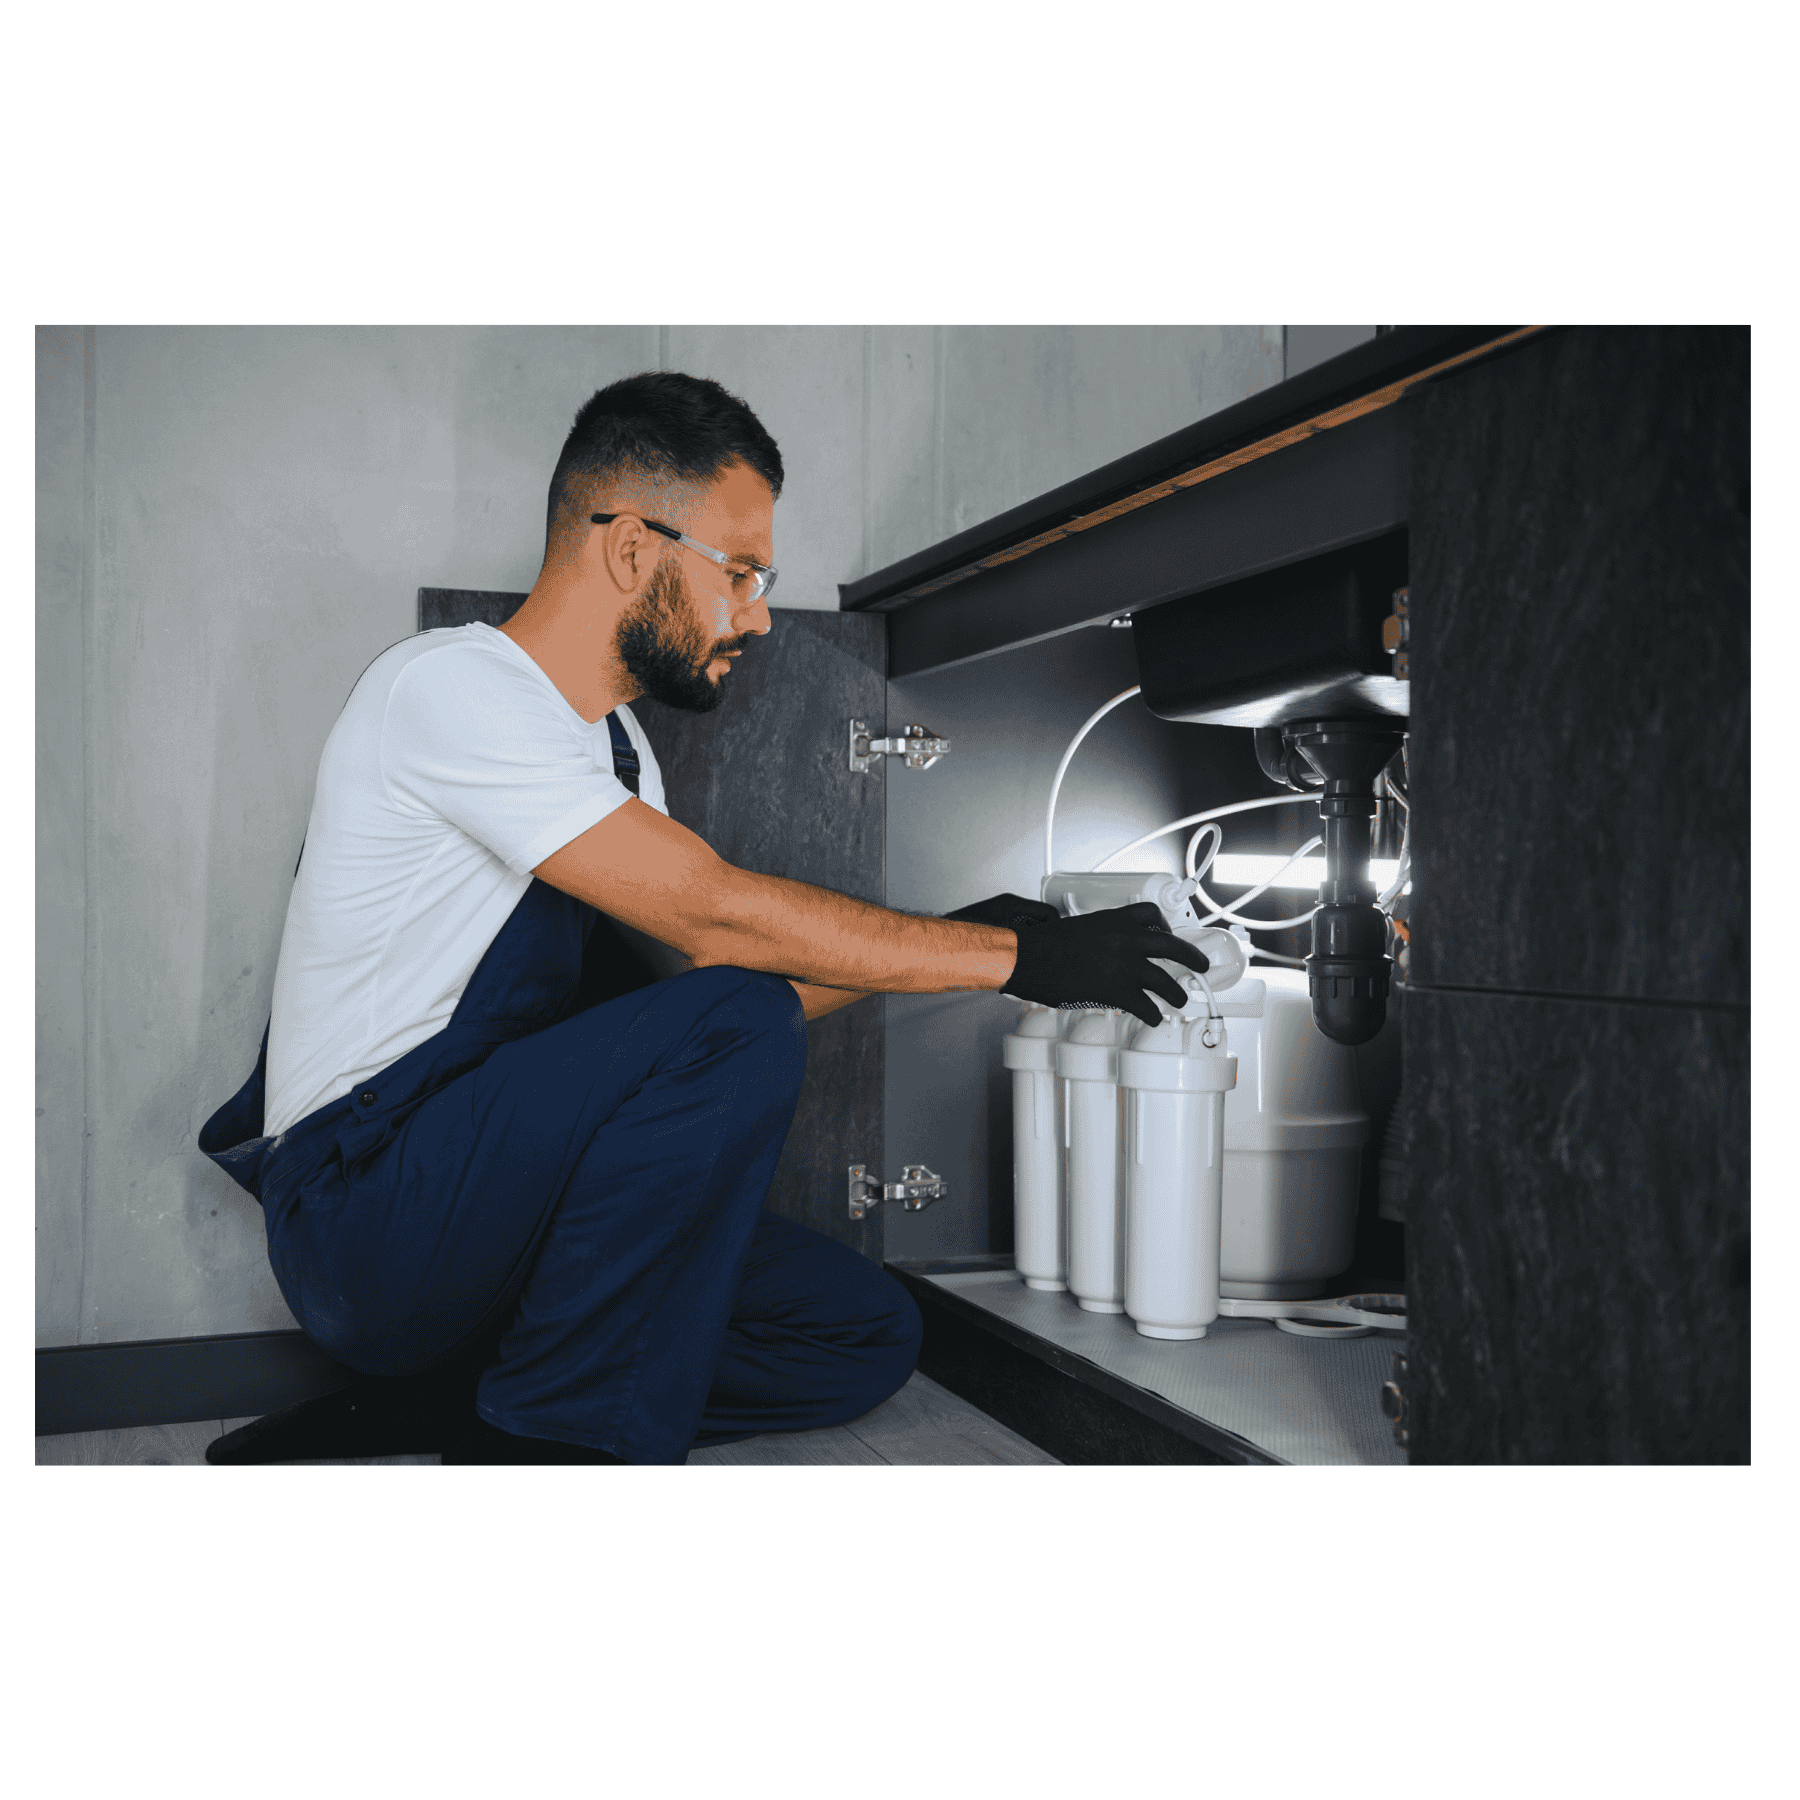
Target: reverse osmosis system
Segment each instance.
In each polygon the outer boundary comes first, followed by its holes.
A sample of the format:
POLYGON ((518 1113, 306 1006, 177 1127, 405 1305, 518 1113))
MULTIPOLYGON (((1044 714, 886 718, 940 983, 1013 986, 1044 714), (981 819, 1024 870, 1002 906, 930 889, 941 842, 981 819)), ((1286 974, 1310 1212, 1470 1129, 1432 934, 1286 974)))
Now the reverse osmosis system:
MULTIPOLYGON (((1189 814, 1119 847, 1086 872, 1056 869, 1054 815, 1065 772, 1087 734, 1142 687, 1118 693, 1084 722, 1056 767, 1046 813, 1043 900, 1069 915, 1149 901, 1160 907, 1166 926, 1207 956, 1205 975, 1165 962, 1189 997, 1178 1011, 1159 999, 1155 1026, 1112 1008, 1028 1006, 1002 1047, 1013 1085, 1016 1267, 1030 1288, 1071 1294, 1085 1311, 1126 1315, 1144 1337, 1200 1339, 1217 1316, 1262 1317, 1301 1335, 1341 1335, 1404 1326, 1404 1297, 1388 1294, 1322 1299, 1353 1261, 1362 1153, 1372 1127, 1360 1099, 1354 1048, 1381 1031, 1391 984, 1390 917, 1410 883, 1410 812, 1404 780, 1405 706, 1364 668, 1339 681, 1294 682, 1259 708, 1253 684, 1226 672, 1229 699, 1162 696, 1161 716, 1251 725, 1262 770, 1291 791, 1189 814), (1316 804, 1321 830, 1232 905, 1215 900, 1204 884, 1220 852, 1223 819, 1262 807, 1316 804), (1325 868, 1316 903, 1291 919, 1257 920, 1240 911, 1322 844, 1325 868), (1368 870, 1378 790, 1400 803, 1408 818, 1392 879, 1378 892, 1368 870), (1250 933, 1311 925, 1311 953, 1299 967, 1249 967, 1250 956, 1292 964, 1251 946, 1250 933), (1189 828, 1185 876, 1114 868, 1149 842, 1189 828), (1300 690, 1320 701, 1316 716, 1294 716, 1300 690)), ((1355 612, 1369 578, 1369 567, 1328 576, 1315 608, 1336 619, 1347 589, 1355 612)))

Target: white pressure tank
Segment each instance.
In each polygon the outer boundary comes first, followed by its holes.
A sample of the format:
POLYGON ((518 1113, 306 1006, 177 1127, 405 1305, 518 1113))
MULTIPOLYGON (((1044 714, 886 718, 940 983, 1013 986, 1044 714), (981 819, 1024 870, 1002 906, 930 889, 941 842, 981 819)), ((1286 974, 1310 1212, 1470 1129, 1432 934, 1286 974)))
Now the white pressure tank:
POLYGON ((1238 1070, 1222 1019, 1190 1015, 1191 1007, 1153 1027, 1137 1024, 1118 1056, 1119 1083, 1127 1102, 1125 1309, 1140 1334, 1154 1339, 1200 1338, 1218 1315, 1225 1102, 1238 1070))
POLYGON ((1055 1047, 1055 1066, 1063 1085, 1068 1233, 1068 1287, 1083 1310, 1116 1315, 1124 1310, 1124 1231, 1125 1227, 1124 1096, 1117 1084, 1117 1053, 1139 1021, 1123 1011, 1109 1008, 1079 1013, 1055 1047))
POLYGON ((1055 1071, 1055 1054, 1059 1036, 1080 1014, 1032 1004, 1026 1007, 1013 1032, 1002 1038, 1003 1064, 1012 1071, 1013 1113, 1015 1263, 1028 1288, 1058 1293, 1067 1287, 1067 1227, 1064 1174, 1065 1129, 1062 1108, 1062 1084, 1055 1071))
POLYGON ((1240 1077, 1226 1098, 1220 1293, 1232 1298, 1293 1299, 1320 1296, 1353 1261, 1362 1153, 1372 1127, 1361 1103, 1355 1051, 1324 1036, 1314 1023, 1305 971, 1262 966, 1217 999, 1218 1010, 1227 1020, 1240 1077))

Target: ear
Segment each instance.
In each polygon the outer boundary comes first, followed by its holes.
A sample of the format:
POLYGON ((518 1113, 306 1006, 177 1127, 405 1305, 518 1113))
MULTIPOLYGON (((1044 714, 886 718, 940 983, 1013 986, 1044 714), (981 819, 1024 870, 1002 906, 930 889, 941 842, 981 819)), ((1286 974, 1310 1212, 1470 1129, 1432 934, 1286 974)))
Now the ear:
POLYGON ((663 540, 647 530, 640 519, 623 513, 604 526, 592 526, 583 557, 584 562, 592 559, 598 573, 603 573, 608 581, 622 593, 635 594, 641 592, 659 561, 663 540))

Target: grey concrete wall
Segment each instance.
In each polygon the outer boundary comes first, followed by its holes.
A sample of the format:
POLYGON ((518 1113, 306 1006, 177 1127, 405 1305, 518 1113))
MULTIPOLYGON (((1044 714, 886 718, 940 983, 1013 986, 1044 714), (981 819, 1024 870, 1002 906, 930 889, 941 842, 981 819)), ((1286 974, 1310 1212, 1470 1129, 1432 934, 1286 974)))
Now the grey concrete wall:
POLYGON ((413 629, 416 587, 528 588, 541 551, 544 488, 572 411, 598 384, 659 364, 717 376, 752 402, 782 445, 790 478, 776 518, 782 604, 835 608, 837 586, 1282 378, 1281 328, 637 328, 49 329, 38 336, 38 1163, 39 1343, 99 1342, 259 1329, 292 1323, 267 1271, 258 1209, 193 1149, 199 1124, 246 1076, 268 1008, 283 911, 324 735, 367 662, 413 629))
POLYGON ((1378 330, 1373 326, 1340 326, 1285 326, 1284 378, 1297 375, 1374 338, 1378 330))

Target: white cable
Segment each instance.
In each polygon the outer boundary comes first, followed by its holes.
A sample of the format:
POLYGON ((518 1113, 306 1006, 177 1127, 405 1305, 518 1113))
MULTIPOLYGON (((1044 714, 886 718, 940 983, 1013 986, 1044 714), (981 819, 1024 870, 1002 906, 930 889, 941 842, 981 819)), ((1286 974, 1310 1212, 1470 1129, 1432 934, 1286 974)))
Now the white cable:
POLYGON ((1194 977, 1206 995, 1208 1017, 1215 1020, 1221 1016, 1218 1012, 1215 997, 1212 989, 1204 974, 1196 971, 1194 977))
POLYGON ((1378 895, 1375 905, 1385 911, 1403 890, 1410 877, 1410 813, 1408 812, 1403 830, 1402 843, 1394 877, 1388 888, 1378 895))
POLYGON ((1197 892, 1199 883, 1215 859, 1222 845, 1222 829, 1215 821, 1200 825, 1187 846, 1185 863, 1188 877, 1197 892), (1196 852, 1200 839, 1208 834, 1212 834, 1212 843, 1203 861, 1197 861, 1196 852))
POLYGON ((1306 913, 1288 919, 1266 920, 1243 917, 1219 905, 1203 892, 1198 898, 1218 909, 1209 913, 1205 922, 1209 923, 1222 919, 1229 924, 1239 925, 1252 930, 1273 931, 1293 928, 1309 923, 1317 910, 1317 906, 1306 913))
POLYGON ((1266 960, 1297 967, 1306 967, 1306 959, 1287 956, 1267 951, 1253 945, 1250 948, 1250 954, 1255 957, 1260 957, 1266 960))
MULTIPOLYGON (((1265 929, 1278 928, 1278 922, 1265 922, 1244 918, 1232 910, 1246 905, 1279 881, 1282 874, 1323 842, 1322 836, 1314 836, 1259 885, 1250 889, 1235 901, 1224 903, 1216 902, 1201 889, 1199 896, 1216 909, 1199 920, 1200 924, 1205 925, 1220 917, 1228 917, 1234 923, 1250 925, 1264 925, 1265 929)), ((1313 916, 1310 911, 1295 923, 1305 922, 1313 916)))
POLYGON ((1375 903, 1380 910, 1387 911, 1404 891, 1411 879, 1410 856, 1404 849, 1394 879, 1388 888, 1378 896, 1375 903))
POLYGON ((1162 836, 1221 817, 1266 806, 1305 803, 1317 804, 1320 797, 1317 793, 1279 795, 1222 806, 1181 818, 1140 837, 1101 858, 1093 867, 1095 872, 1119 858, 1162 836))
POLYGON ((1066 771, 1077 749, 1085 737, 1107 713, 1141 691, 1141 686, 1134 686, 1113 697, 1090 716, 1073 737, 1057 767, 1053 780, 1046 814, 1045 837, 1045 873, 1047 877, 1057 872, 1053 858, 1053 827, 1055 810, 1060 789, 1066 771))

